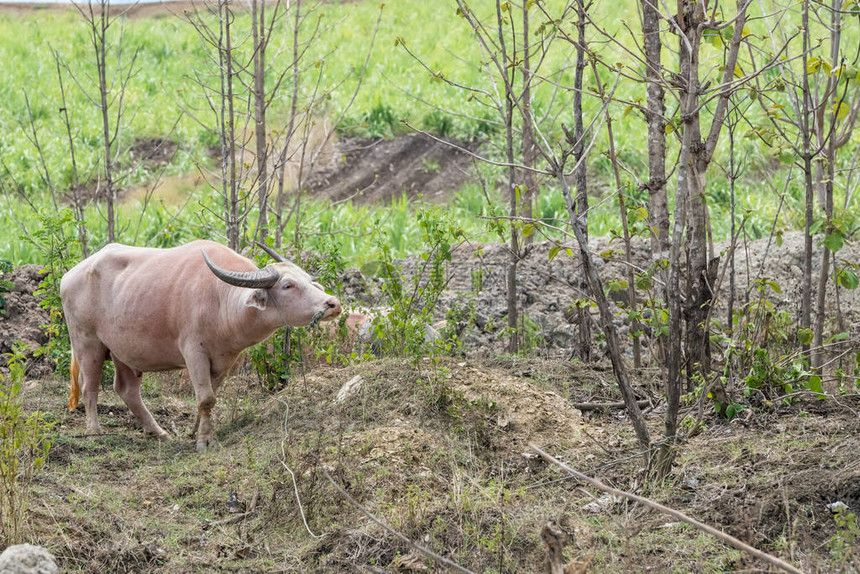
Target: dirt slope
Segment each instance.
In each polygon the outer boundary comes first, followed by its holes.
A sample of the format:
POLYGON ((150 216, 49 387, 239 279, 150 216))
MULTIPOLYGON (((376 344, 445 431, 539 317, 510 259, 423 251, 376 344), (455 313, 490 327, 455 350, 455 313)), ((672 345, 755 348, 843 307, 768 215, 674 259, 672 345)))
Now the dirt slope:
MULTIPOLYGON (((326 165, 321 165, 305 187, 313 197, 337 201, 352 200, 355 204, 385 203, 404 194, 411 199, 420 193, 426 201, 441 202, 470 178, 468 169, 471 161, 468 155, 456 148, 420 134, 413 134, 390 139, 367 140, 357 139, 348 139, 337 142, 326 165)), ((451 142, 460 147, 467 145, 459 142, 451 142)))

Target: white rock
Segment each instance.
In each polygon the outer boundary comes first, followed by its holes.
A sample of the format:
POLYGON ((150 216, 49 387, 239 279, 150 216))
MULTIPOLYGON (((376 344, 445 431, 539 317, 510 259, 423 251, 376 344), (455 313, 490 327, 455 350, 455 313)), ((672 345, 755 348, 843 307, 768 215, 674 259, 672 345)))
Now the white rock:
POLYGON ((21 544, 7 547, 0 556, 0 571, 4 574, 55 574, 59 572, 54 556, 45 548, 28 544, 21 544))
POLYGON ((342 386, 337 395, 334 403, 342 403, 344 402, 356 394, 360 388, 360 385, 363 380, 362 375, 356 375, 342 386))

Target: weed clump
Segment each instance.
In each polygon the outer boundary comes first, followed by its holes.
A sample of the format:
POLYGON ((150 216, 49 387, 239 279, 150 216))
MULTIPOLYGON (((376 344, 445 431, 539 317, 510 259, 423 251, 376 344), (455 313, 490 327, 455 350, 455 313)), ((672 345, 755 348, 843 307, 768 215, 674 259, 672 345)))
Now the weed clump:
POLYGON ((16 349, 15 353, 7 354, 9 375, 0 375, 0 545, 7 546, 20 542, 29 500, 29 491, 34 476, 45 465, 51 444, 49 436, 52 425, 40 411, 27 415, 22 410, 20 394, 25 370, 25 358, 22 352, 16 349))

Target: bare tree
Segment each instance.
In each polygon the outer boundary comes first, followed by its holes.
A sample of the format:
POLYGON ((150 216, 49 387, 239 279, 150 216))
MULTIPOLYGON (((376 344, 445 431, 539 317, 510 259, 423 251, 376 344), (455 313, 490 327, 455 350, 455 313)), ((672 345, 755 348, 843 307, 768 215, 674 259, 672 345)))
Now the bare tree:
POLYGON ((107 203, 106 213, 108 241, 112 242, 117 240, 116 217, 116 206, 118 177, 115 166, 120 150, 124 113, 124 99, 128 82, 133 77, 138 50, 134 50, 126 64, 123 29, 121 25, 117 38, 112 40, 108 33, 117 21, 110 14, 110 0, 102 0, 95 2, 90 0, 85 4, 74 4, 87 24, 96 65, 98 95, 93 95, 88 90, 89 82, 82 82, 73 73, 73 78, 89 100, 99 107, 102 120, 102 135, 103 155, 101 159, 102 167, 100 187, 107 203), (108 58, 115 51, 115 60, 112 73, 109 73, 108 58))
POLYGON ((785 146, 796 154, 803 175, 804 199, 804 246, 799 324, 799 339, 808 363, 815 368, 821 365, 826 296, 832 250, 841 247, 844 231, 834 226, 833 209, 833 186, 836 179, 837 151, 848 143, 860 109, 857 86, 852 86, 844 73, 849 56, 852 65, 856 65, 860 56, 854 48, 846 55, 842 45, 842 1, 835 0, 829 5, 804 1, 799 5, 801 25, 799 30, 790 25, 773 24, 766 18, 772 41, 770 52, 787 53, 777 63, 780 75, 765 86, 758 86, 759 99, 771 122, 771 129, 759 131, 769 145, 785 146), (818 228, 816 221, 816 201, 823 216, 825 240, 822 246, 821 265, 817 288, 815 324, 812 319, 814 289, 812 271, 814 253, 813 236, 818 228), (799 55, 791 54, 793 42, 799 34, 801 41, 799 55), (817 53, 828 43, 830 49, 827 55, 817 53), (801 65, 799 71, 793 64, 797 59, 801 65), (821 26, 827 42, 822 44, 821 26), (783 46, 777 46, 777 38, 781 38, 783 46))
POLYGON ((657 257, 664 257, 669 248, 669 220, 665 165, 666 161, 665 122, 665 109, 661 58, 662 44, 660 32, 660 14, 657 0, 641 0, 641 12, 647 106, 644 112, 648 133, 648 151, 649 179, 646 187, 649 193, 649 220, 652 231, 652 253, 657 257))
MULTIPOLYGON (((533 127, 531 85, 531 56, 533 49, 530 38, 529 2, 522 2, 522 66, 521 71, 522 83, 520 111, 522 130, 522 163, 529 168, 533 168, 537 157, 535 136, 533 127)), ((537 179, 534 172, 530 169, 525 169, 518 177, 522 191, 522 210, 523 216, 527 221, 533 217, 533 207, 538 194, 537 179)), ((524 243, 529 244, 533 241, 534 233, 524 233, 524 243)))
POLYGON ((73 177, 72 186, 72 196, 73 208, 77 222, 78 238, 83 258, 89 257, 88 234, 85 218, 86 208, 85 201, 81 193, 81 186, 78 172, 72 128, 66 99, 66 95, 62 72, 61 59, 58 53, 52 49, 56 65, 61 97, 61 105, 60 110, 63 114, 63 118, 69 145, 69 151, 73 177))
MULTIPOLYGON (((252 33, 253 45, 253 84, 255 127, 258 208, 257 237, 260 241, 264 241, 268 232, 268 199, 269 193, 268 156, 266 112, 267 107, 265 85, 266 72, 265 57, 270 35, 275 19, 273 18, 267 32, 265 13, 266 2, 259 0, 251 0, 252 33)), ((280 5, 279 2, 274 5, 275 15, 280 5)))

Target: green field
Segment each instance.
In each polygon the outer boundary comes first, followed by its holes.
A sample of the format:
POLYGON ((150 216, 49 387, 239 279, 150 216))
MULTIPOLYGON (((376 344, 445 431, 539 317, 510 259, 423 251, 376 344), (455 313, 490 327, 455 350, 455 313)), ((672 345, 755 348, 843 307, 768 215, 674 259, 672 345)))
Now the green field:
MULTIPOLYGON (((338 132, 343 136, 392 137, 411 131, 401 120, 428 131, 462 140, 482 139, 482 155, 500 158, 501 135, 493 109, 486 102, 433 77, 428 68, 459 84, 494 90, 483 58, 464 19, 457 16, 455 6, 428 2, 392 2, 383 7, 374 2, 332 3, 316 7, 301 29, 304 40, 319 29, 303 58, 300 102, 307 102, 314 92, 326 94, 315 106, 315 117, 333 120, 346 112, 338 132), (377 18, 380 25, 362 87, 349 108, 377 18), (427 70, 409 55, 403 44, 426 64, 427 70)), ((117 18, 109 31, 108 68, 122 71, 135 55, 133 71, 123 96, 125 112, 114 153, 121 170, 120 188, 130 191, 164 177, 178 177, 177 191, 188 203, 154 202, 141 216, 139 203, 127 202, 119 209, 119 240, 138 244, 167 245, 198 237, 222 238, 222 224, 212 216, 221 202, 210 185, 187 186, 182 178, 202 170, 218 171, 212 150, 218 146, 214 117, 200 83, 215 82, 209 51, 192 25, 175 15, 144 18, 117 18), (167 167, 136 162, 129 152, 136 142, 165 137, 179 145, 167 167)), ((0 256, 15 263, 44 260, 43 251, 20 237, 37 234, 41 224, 35 214, 64 206, 73 177, 54 50, 60 59, 79 176, 91 189, 99 180, 103 151, 101 115, 97 105, 93 49, 84 20, 78 12, 37 11, 0 19, 0 58, 7 64, 0 68, 0 168, 6 224, 0 234, 0 256), (50 182, 59 196, 55 201, 48 191, 50 182)), ((735 159, 744 167, 736 186, 738 216, 748 216, 747 232, 752 238, 802 226, 802 179, 798 170, 787 176, 793 158, 784 148, 767 146, 754 136, 754 128, 769 124, 762 106, 750 105, 736 129, 735 159)), ((410 207, 402 202, 372 207, 339 206, 335 209, 307 200, 302 232, 309 237, 347 226, 357 231, 350 237, 333 237, 347 261, 358 263, 372 256, 381 232, 388 235, 397 257, 420 250, 420 233, 410 222, 410 207)), ((609 108, 631 208, 645 201, 648 194, 637 186, 648 178, 643 116, 629 105, 644 101, 644 86, 621 76, 609 108)), ((561 138, 560 124, 571 125, 571 91, 564 87, 572 85, 572 46, 557 38, 540 69, 550 81, 538 85, 533 92, 535 114, 548 117, 541 127, 551 147, 561 138)), ((601 3, 592 8, 592 17, 605 33, 589 32, 594 52, 602 61, 637 68, 636 62, 606 38, 616 38, 627 46, 637 41, 638 17, 634 3, 619 7, 601 3)), ((597 134, 590 156, 591 233, 602 237, 619 228, 617 209, 611 193, 615 186, 604 133, 597 134)), ((707 178, 714 238, 725 239, 729 229, 728 142, 725 133, 707 178)), ((475 242, 498 239, 477 216, 489 211, 479 186, 450 192, 461 197, 449 213, 475 242)), ((290 50, 286 24, 280 20, 269 50, 269 85, 289 66, 290 50)), ((842 214, 843 198, 850 192, 852 167, 846 164, 838 168, 837 210, 849 229, 858 216, 852 202, 842 214)), ((546 218, 563 217, 563 200, 550 181, 545 181, 537 213, 546 218)), ((274 96, 269 111, 269 130, 281 130, 289 109, 289 86, 285 84, 274 96)), ((85 218, 95 246, 105 243, 104 208, 93 202, 85 218)), ((707 42, 701 55, 710 78, 718 74, 722 52, 718 41, 707 42)), ((248 58, 249 15, 239 14, 236 20, 238 54, 248 58)), ((749 32, 762 47, 768 45, 767 20, 753 19, 749 32)), ((599 117, 601 99, 585 94, 586 121, 599 117)), ((612 85, 615 79, 609 67, 599 68, 603 84, 612 85)), ((851 158, 859 140, 856 134, 840 157, 851 158)), ((500 177, 501 169, 483 168, 490 184, 500 177)), ((669 169, 677 154, 677 143, 669 137, 669 169)), ((590 68, 585 75, 585 91, 595 90, 590 68)), ((548 20, 534 8, 533 28, 548 20)), ((490 200, 503 206, 501 196, 491 184, 490 200)), ((549 2, 546 11, 560 10, 560 3, 549 2)), ((846 38, 856 37, 856 29, 846 27, 846 38)), ((677 106, 669 96, 667 116, 677 106)), ((749 100, 749 93, 739 93, 736 101, 749 100)))

